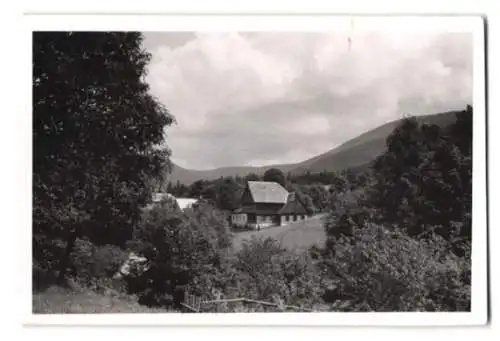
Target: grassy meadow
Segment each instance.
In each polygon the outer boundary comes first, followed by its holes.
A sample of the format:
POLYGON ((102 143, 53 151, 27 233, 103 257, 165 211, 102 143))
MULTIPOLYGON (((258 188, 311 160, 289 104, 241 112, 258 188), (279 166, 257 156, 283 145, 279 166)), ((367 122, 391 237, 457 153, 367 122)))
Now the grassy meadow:
POLYGON ((164 309, 159 309, 149 308, 139 304, 133 298, 109 294, 103 294, 97 293, 88 289, 77 290, 73 289, 66 289, 54 286, 42 292, 34 293, 32 301, 32 310, 34 314, 83 314, 106 313, 161 313, 174 312, 164 309))
POLYGON ((238 250, 243 242, 252 238, 252 237, 263 238, 270 237, 278 241, 281 246, 289 250, 303 251, 314 245, 322 246, 326 239, 325 231, 324 231, 322 219, 325 216, 322 214, 318 214, 304 221, 295 222, 285 226, 276 226, 260 230, 261 231, 244 231, 234 233, 233 242, 233 247, 238 250))

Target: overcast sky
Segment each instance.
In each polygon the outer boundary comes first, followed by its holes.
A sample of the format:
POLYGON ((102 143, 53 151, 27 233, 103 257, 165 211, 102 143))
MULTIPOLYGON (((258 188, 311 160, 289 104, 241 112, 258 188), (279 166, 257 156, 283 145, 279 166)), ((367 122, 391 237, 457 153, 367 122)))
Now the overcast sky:
POLYGON ((433 113, 460 108, 472 103, 472 37, 471 33, 365 32, 352 28, 342 32, 320 33, 145 33, 144 46, 153 54, 147 79, 153 93, 164 103, 177 120, 175 125, 167 129, 167 142, 173 153, 172 160, 180 166, 193 169, 208 169, 226 166, 258 165, 299 162, 324 152, 366 131, 407 114, 433 113))

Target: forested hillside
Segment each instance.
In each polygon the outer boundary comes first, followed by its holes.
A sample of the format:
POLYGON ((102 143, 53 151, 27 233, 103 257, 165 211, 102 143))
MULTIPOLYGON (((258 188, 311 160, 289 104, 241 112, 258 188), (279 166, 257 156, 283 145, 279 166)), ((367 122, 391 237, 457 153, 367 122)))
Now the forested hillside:
MULTIPOLYGON (((224 167, 212 170, 194 170, 186 169, 174 164, 171 172, 168 176, 169 181, 173 183, 179 182, 182 184, 189 185, 198 180, 213 180, 222 177, 243 177, 251 173, 254 173, 261 176, 268 170, 272 168, 276 168, 286 173, 290 172, 295 175, 299 175, 307 172, 312 173, 317 173, 325 171, 332 172, 339 172, 348 169, 364 168, 379 155, 384 152, 386 147, 385 140, 394 129, 402 120, 396 120, 369 131, 340 145, 322 154, 299 163, 293 164, 272 165, 259 167, 224 167)), ((456 111, 450 111, 450 112, 417 116, 417 120, 422 123, 433 124, 444 127, 452 123, 455 119, 456 111)))

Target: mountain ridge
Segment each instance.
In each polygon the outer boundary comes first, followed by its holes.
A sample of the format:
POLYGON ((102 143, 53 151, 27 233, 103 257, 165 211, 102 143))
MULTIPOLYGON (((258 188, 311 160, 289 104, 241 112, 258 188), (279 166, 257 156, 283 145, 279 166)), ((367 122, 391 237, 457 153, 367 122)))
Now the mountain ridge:
MULTIPOLYGON (((275 164, 259 166, 240 166, 220 167, 209 170, 194 170, 181 167, 173 163, 171 173, 168 177, 168 181, 174 183, 178 181, 183 184, 188 185, 198 180, 213 180, 221 177, 234 176, 245 176, 250 173, 261 175, 267 170, 271 168, 277 168, 286 173, 298 174, 307 172, 316 173, 326 170, 329 171, 339 171, 350 168, 359 168, 368 164, 384 151, 386 139, 394 129, 404 118, 401 118, 384 124, 359 135, 323 153, 300 162, 287 164, 275 164)), ((440 113, 416 116, 414 117, 421 123, 436 124, 442 127, 450 124, 455 121, 458 110, 440 113)))

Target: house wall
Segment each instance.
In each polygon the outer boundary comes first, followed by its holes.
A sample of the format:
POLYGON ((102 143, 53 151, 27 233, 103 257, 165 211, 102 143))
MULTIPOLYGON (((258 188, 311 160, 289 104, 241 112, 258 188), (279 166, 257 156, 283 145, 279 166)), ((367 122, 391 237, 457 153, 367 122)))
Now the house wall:
POLYGON ((256 223, 256 217, 255 213, 250 213, 248 214, 247 215, 247 222, 250 223, 256 223))
POLYGON ((238 226, 242 227, 246 225, 248 220, 247 214, 245 213, 239 213, 237 214, 232 214, 231 216, 231 220, 232 224, 238 226))
POLYGON ((298 215, 292 214, 286 214, 280 216, 280 225, 287 225, 295 222, 299 222, 307 219, 307 215, 303 214, 296 214, 298 215))
POLYGON ((281 216, 281 221, 282 225, 286 225, 294 222, 295 221, 294 217, 295 216, 290 214, 286 214, 281 216))
POLYGON ((267 228, 272 226, 276 226, 280 225, 280 223, 279 216, 273 215, 256 215, 254 220, 249 219, 247 225, 248 226, 255 229, 267 228))
POLYGON ((280 217, 280 225, 286 225, 288 224, 288 220, 287 222, 286 217, 288 216, 282 215, 280 217))
MULTIPOLYGON (((244 220, 238 220, 240 221, 232 220, 234 225, 240 223, 256 229, 260 227, 261 228, 269 227, 274 226, 284 226, 305 220, 307 219, 307 215, 299 214, 273 215, 258 215, 250 214, 247 216, 246 214, 244 220)), ((232 219, 238 219, 234 218, 235 214, 232 219)))
POLYGON ((258 224, 264 227, 268 227, 276 224, 275 220, 273 216, 265 215, 261 215, 257 216, 257 224, 258 224))

